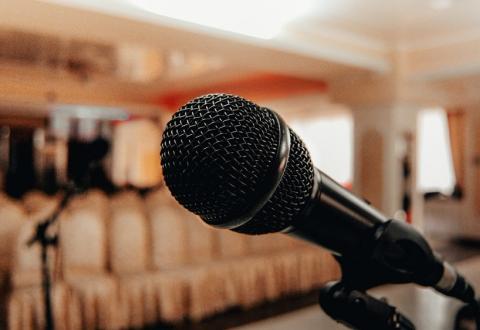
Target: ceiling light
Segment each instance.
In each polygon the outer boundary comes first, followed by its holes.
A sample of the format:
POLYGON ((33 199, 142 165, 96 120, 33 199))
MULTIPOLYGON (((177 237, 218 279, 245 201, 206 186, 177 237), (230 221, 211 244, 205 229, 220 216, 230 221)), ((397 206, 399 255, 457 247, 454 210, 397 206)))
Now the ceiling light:
POLYGON ((279 33, 285 25, 298 18, 308 13, 312 6, 313 0, 279 1, 280 0, 244 0, 240 1, 226 0, 177 0, 173 1, 159 0, 127 0, 132 4, 145 10, 159 15, 214 28, 222 30, 265 39, 269 39, 274 37, 279 33))

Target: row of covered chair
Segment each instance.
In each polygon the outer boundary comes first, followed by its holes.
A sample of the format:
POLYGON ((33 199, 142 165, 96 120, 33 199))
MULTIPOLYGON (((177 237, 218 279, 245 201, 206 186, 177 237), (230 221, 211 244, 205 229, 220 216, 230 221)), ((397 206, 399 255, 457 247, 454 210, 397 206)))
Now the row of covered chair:
MULTIPOLYGON (((164 190, 160 189, 143 197, 132 191, 125 191, 110 197, 99 191, 90 191, 74 198, 51 231, 59 233, 60 243, 57 249, 49 250, 50 267, 54 282, 52 290, 54 317, 57 329, 104 329, 137 328, 161 322, 175 323, 184 319, 199 320, 234 307, 246 308, 290 294, 308 291, 338 276, 338 270, 329 254, 320 249, 278 234, 252 237, 210 228, 179 206, 164 190)), ((19 202, 0 197, 0 264, 4 313, 10 329, 42 328, 45 323, 42 299, 39 246, 27 247, 26 242, 34 232, 36 224, 54 211, 58 200, 32 191, 19 202)))

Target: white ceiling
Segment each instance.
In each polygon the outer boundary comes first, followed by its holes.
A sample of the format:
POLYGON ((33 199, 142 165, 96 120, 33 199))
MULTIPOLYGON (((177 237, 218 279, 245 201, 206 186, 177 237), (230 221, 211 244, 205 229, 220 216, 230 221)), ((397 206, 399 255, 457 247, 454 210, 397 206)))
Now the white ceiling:
MULTIPOLYGON (((409 51, 406 72, 416 79, 480 73, 480 0, 287 0, 298 5, 308 5, 302 16, 285 25, 281 33, 272 39, 263 39, 232 33, 155 14, 135 5, 136 0, 16 0, 0 2, 0 27, 11 27, 45 33, 117 43, 133 43, 159 49, 176 49, 187 52, 196 52, 219 57, 228 69, 257 71, 262 70, 325 79, 368 73, 391 73, 395 65, 395 52, 399 50, 409 51)), ((269 2, 270 6, 261 6, 265 11, 263 24, 268 24, 271 17, 285 12, 284 0, 242 0, 241 5, 256 7, 257 2, 269 2)), ((198 0, 192 0, 201 10, 212 11, 211 15, 223 15, 217 7, 199 7, 198 0)), ((175 0, 176 5, 188 6, 190 0, 175 0)), ((246 19, 258 24, 258 13, 246 19)), ((222 0, 202 0, 202 4, 218 2, 222 0)), ((248 10, 241 11, 248 16, 248 10)))
POLYGON ((321 31, 325 26, 373 39, 389 46, 412 47, 420 47, 428 43, 436 43, 455 38, 464 38, 468 36, 480 36, 480 1, 476 0, 365 0, 336 0, 326 1, 316 0, 312 9, 308 16, 298 20, 293 24, 292 28, 301 28, 302 30, 321 31))
MULTIPOLYGON (((294 4, 306 7, 302 10, 296 10, 295 14, 304 13, 299 17, 295 18, 285 29, 287 33, 291 30, 309 31, 311 33, 320 33, 325 29, 364 38, 381 43, 389 47, 421 47, 426 44, 436 43, 455 38, 461 38, 480 35, 480 1, 476 0, 322 0, 298 0, 294 4)), ((101 1, 91 0, 44 0, 42 1, 87 8, 157 23, 175 25, 180 22, 150 13, 144 7, 135 5, 141 3, 148 3, 149 0, 105 0, 101 1)), ((257 7, 261 9, 266 24, 274 21, 269 19, 267 15, 276 16, 283 14, 278 11, 288 9, 281 0, 277 3, 272 0, 240 1, 231 3, 240 3, 239 8, 244 6, 248 9, 236 15, 249 15, 246 21, 259 18, 259 14, 255 11, 257 7), (259 3, 265 3, 271 7, 260 6, 259 3)), ((226 15, 221 11, 229 8, 213 8, 217 0, 204 1, 205 11, 212 12, 211 17, 226 15)), ((178 11, 188 11, 184 8, 203 8, 198 5, 198 0, 178 0, 178 11)), ((167 0, 150 0, 154 2, 162 3, 167 0)))

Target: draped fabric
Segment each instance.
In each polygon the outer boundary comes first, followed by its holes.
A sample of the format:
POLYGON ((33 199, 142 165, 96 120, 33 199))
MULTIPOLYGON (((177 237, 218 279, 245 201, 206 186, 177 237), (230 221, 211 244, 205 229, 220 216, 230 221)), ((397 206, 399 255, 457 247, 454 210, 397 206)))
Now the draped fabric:
POLYGON ((448 126, 449 132, 451 150, 453 166, 456 180, 456 183, 454 191, 454 195, 461 197, 464 188, 465 180, 465 112, 461 109, 453 109, 447 111, 448 126))
POLYGON ((474 202, 476 214, 479 215, 480 213, 480 118, 477 118, 475 123, 474 140, 474 184, 475 182, 474 202))

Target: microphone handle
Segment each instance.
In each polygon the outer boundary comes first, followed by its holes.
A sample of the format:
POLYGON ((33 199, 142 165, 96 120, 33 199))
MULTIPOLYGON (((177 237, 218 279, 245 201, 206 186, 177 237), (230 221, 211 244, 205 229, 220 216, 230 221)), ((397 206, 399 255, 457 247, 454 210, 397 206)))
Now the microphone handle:
POLYGON ((378 285, 390 283, 413 283, 431 287, 448 296, 468 302, 475 298, 473 287, 452 267, 434 254, 429 244, 419 232, 409 225, 397 220, 390 220, 376 209, 340 185, 320 170, 316 169, 311 200, 300 218, 290 227, 283 231, 287 234, 319 245, 331 251, 340 263, 342 269, 343 281, 349 282, 355 289, 368 289, 378 285))
POLYGON ((448 296, 456 298, 468 304, 475 300, 475 292, 472 285, 461 275, 457 272, 453 266, 446 262, 443 262, 443 273, 441 279, 433 286, 437 291, 442 293, 448 296))
POLYGON ((301 218, 292 226, 282 232, 306 240, 330 250, 334 255, 341 256, 356 255, 368 248, 365 244, 371 241, 377 226, 388 221, 386 217, 365 201, 356 196, 319 170, 315 168, 315 174, 311 200, 307 206, 301 218))

